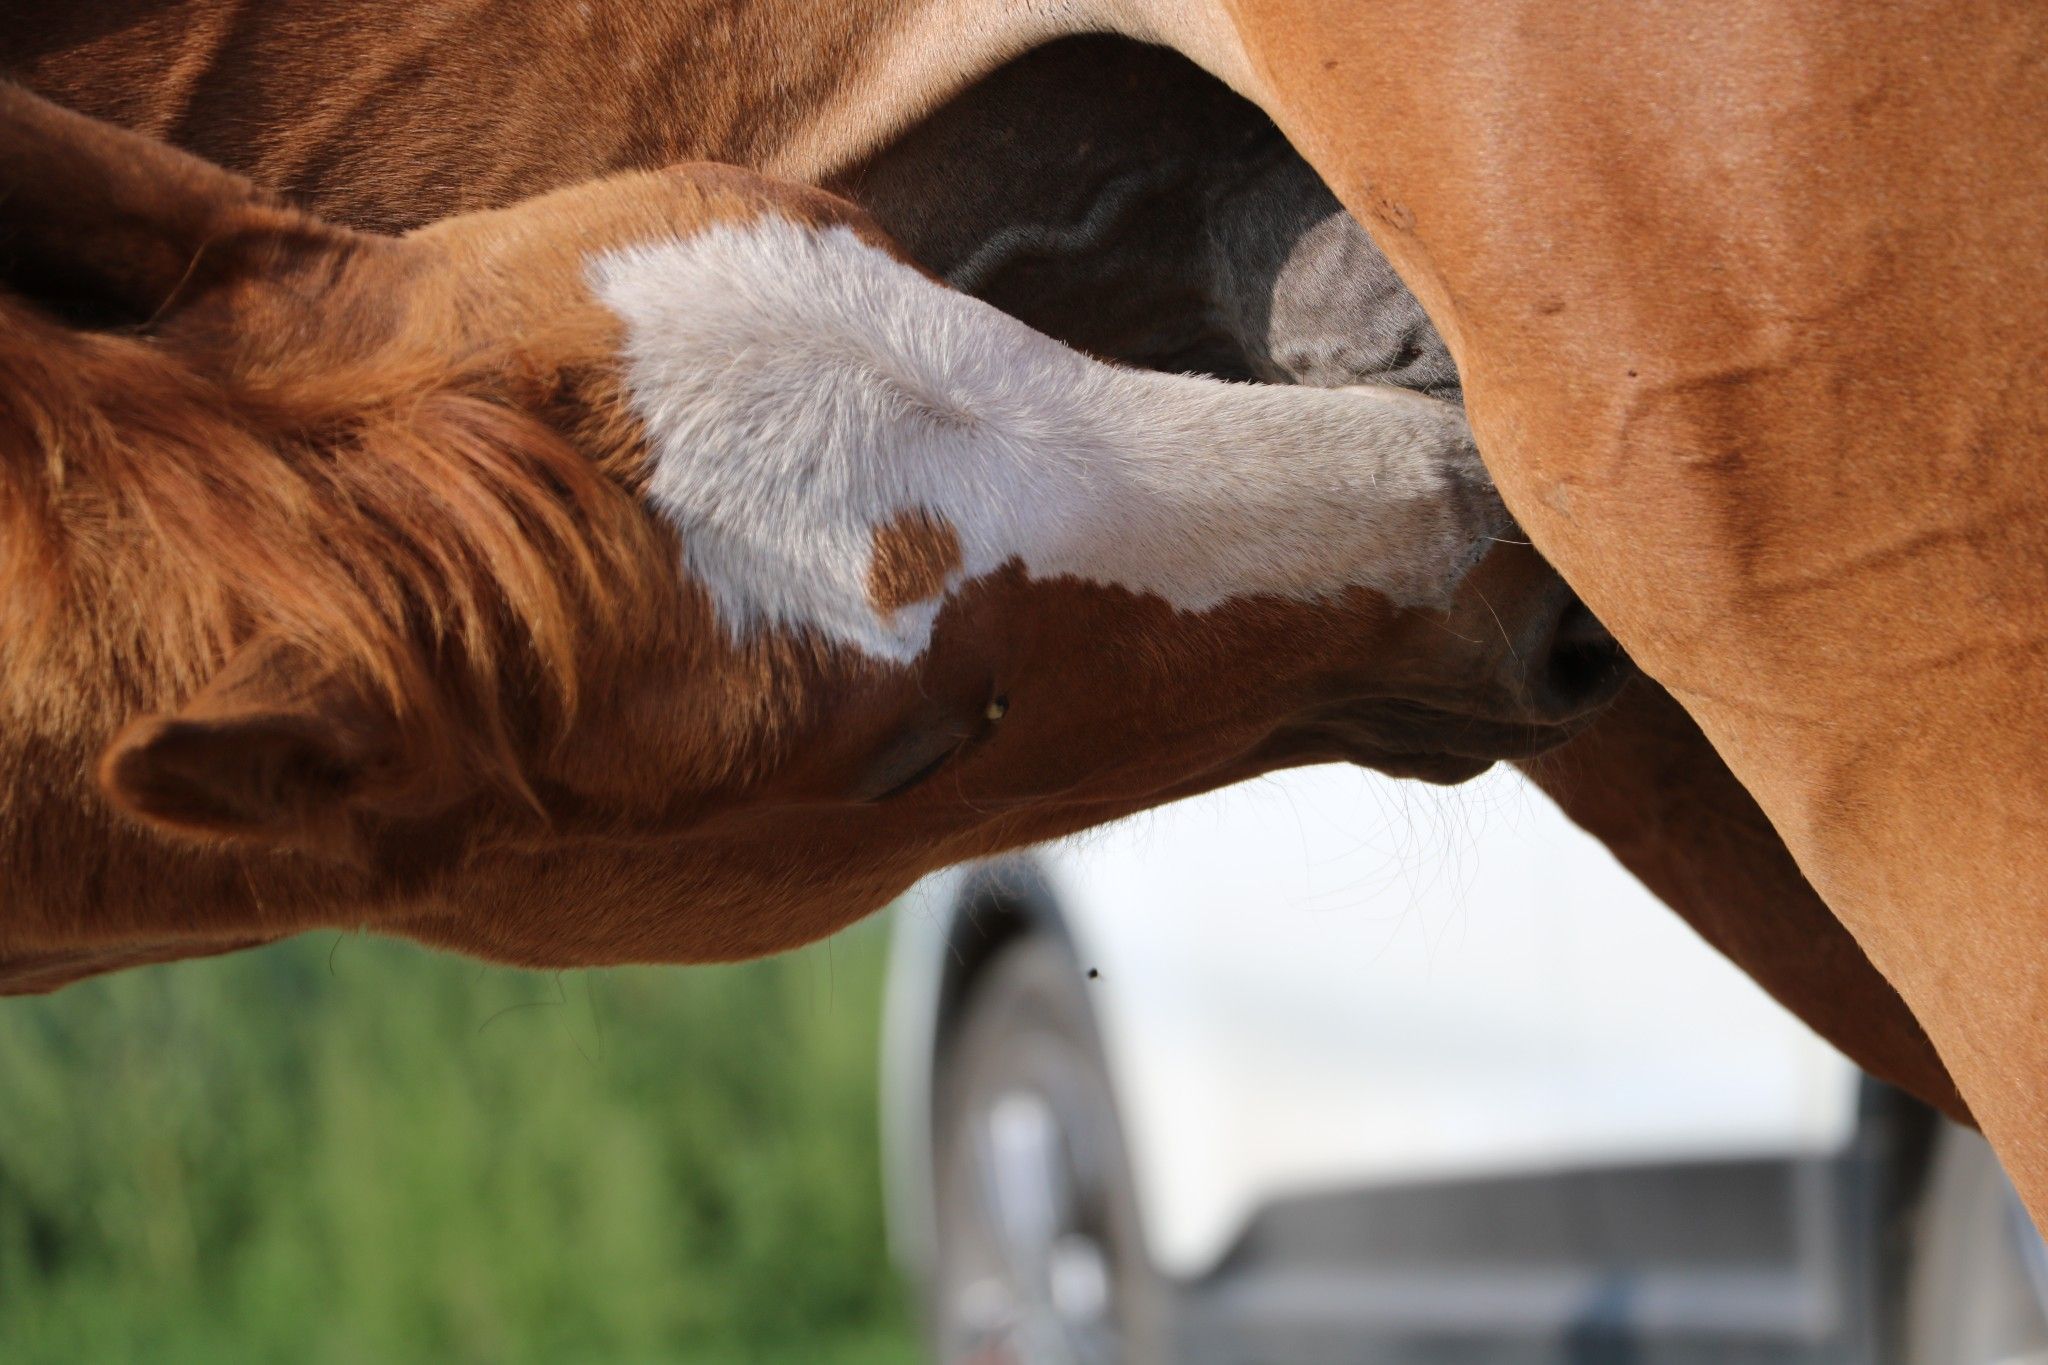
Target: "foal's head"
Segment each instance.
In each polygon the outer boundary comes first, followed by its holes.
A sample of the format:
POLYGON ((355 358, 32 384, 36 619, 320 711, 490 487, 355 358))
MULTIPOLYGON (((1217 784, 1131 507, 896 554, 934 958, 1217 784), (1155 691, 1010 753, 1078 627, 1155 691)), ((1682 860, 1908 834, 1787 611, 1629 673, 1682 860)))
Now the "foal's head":
POLYGON ((843 202, 709 165, 617 179, 387 240, 309 220, 207 165, 0 88, 0 866, 0 987, 33 988, 118 964, 203 953, 321 925, 366 926, 534 965, 725 958, 777 950, 834 929, 940 864, 1051 836, 1283 764, 1342 758, 1445 781, 1554 742, 1613 689, 1612 647, 1527 549, 1493 542, 1505 523, 1455 411, 1407 393, 1274 390, 1112 370, 927 280, 843 202))

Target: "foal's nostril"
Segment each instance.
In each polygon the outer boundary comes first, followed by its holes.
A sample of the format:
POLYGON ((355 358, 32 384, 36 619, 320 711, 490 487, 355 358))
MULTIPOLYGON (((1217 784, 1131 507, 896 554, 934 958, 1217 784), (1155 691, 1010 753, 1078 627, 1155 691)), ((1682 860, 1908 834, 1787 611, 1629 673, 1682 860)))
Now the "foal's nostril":
POLYGON ((1575 594, 1566 593, 1540 657, 1532 662, 1529 702, 1545 719, 1564 720, 1586 713, 1611 699, 1625 682, 1630 668, 1627 657, 1607 630, 1575 594))

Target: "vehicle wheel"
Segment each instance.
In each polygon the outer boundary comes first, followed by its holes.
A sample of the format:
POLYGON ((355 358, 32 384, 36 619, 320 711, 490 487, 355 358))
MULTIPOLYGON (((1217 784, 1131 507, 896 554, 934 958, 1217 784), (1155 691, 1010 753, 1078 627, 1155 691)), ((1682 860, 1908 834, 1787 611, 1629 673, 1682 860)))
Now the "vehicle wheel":
POLYGON ((1911 1365, 2048 1365, 2048 1253, 1987 1144, 1976 1134, 1945 1124, 1936 1141, 1926 1194, 1918 1213, 1906 1279, 1905 1360, 1911 1365))
POLYGON ((942 1054, 935 1086, 935 1167, 938 1243, 931 1318, 941 1365, 1149 1365, 1165 1361, 1165 1293, 1145 1254, 1115 1106, 1080 969, 1056 941, 1029 936, 1001 950, 975 983, 942 1054))

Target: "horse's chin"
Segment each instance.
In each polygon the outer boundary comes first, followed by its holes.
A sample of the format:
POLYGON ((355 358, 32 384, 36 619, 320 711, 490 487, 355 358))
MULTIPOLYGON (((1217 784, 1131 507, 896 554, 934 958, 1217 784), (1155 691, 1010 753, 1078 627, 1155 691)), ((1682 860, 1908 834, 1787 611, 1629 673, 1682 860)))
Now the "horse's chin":
POLYGON ((1267 746, 1266 756, 1288 763, 1350 762, 1391 776, 1453 786, 1478 776, 1498 762, 1533 758, 1558 747, 1582 731, 1597 711, 1555 725, 1469 715, 1413 704, 1379 702, 1353 708, 1333 707, 1290 725, 1267 746))
POLYGON ((1401 755, 1376 756, 1364 761, 1364 765, 1393 777, 1447 786, 1457 785, 1470 780, 1489 770, 1496 760, 1451 754, 1405 754, 1401 755))

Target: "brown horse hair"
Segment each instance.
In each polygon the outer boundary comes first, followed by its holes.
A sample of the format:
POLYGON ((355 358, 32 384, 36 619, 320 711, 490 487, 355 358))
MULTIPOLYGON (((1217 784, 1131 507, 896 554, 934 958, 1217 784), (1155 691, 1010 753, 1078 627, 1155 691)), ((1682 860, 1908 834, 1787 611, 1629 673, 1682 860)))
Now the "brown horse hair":
POLYGON ((76 331, 0 293, 0 575, 11 587, 0 607, 0 676, 13 698, 101 677, 127 689, 130 708, 161 707, 193 692, 249 641, 265 637, 335 673, 380 704, 428 751, 528 796, 508 710, 517 707, 558 738, 572 720, 589 663, 644 637, 662 598, 660 533, 621 488, 532 412, 565 381, 542 373, 460 377, 368 363, 314 376, 294 374, 276 389, 211 372, 145 333, 76 331))

